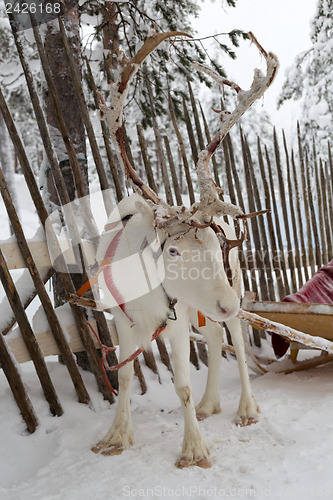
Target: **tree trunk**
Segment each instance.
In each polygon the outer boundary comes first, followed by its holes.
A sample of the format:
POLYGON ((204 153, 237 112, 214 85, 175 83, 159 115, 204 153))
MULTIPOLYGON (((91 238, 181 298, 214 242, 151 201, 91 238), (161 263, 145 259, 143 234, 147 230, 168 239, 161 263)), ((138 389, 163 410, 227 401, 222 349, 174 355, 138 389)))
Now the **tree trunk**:
MULTIPOLYGON (((59 29, 58 20, 46 23, 45 28, 44 48, 51 68, 52 74, 58 93, 62 112, 65 124, 69 133, 69 138, 76 152, 85 186, 88 194, 88 173, 86 155, 86 142, 85 131, 80 108, 65 51, 62 43, 59 29)), ((46 117, 55 150, 63 176, 69 197, 71 201, 77 196, 73 174, 59 128, 58 122, 50 93, 46 85, 43 89, 43 98, 46 117)), ((67 32, 72 54, 79 69, 81 69, 81 47, 79 17, 78 8, 68 10, 62 18, 67 32)), ((57 189, 50 172, 46 167, 45 172, 47 179, 47 191, 51 204, 60 205, 57 189)), ((65 293, 59 278, 56 273, 53 279, 54 300, 56 308, 65 302, 65 293)), ((71 278, 76 289, 80 288, 83 283, 81 274, 73 274, 71 278)), ((78 363, 85 368, 87 363, 86 353, 78 353, 78 363)))

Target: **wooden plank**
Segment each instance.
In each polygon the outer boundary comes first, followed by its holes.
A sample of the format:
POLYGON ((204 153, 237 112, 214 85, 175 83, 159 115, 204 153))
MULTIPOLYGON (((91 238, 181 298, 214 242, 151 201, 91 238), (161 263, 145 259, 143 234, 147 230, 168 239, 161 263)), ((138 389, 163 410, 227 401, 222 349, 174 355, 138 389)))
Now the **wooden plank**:
MULTIPOLYGON (((0 241, 0 248, 5 258, 9 270, 26 268, 27 267, 20 251, 19 244, 15 241, 0 241)), ((51 267, 52 263, 46 240, 37 241, 33 240, 27 242, 34 261, 38 267, 51 267)), ((77 262, 72 246, 69 246, 69 240, 58 240, 67 265, 76 264, 77 262)), ((88 241, 84 241, 82 245, 85 256, 89 265, 93 265, 95 261, 95 250, 93 244, 88 241)))
POLYGON ((246 311, 255 313, 265 318, 287 326, 308 334, 328 339, 333 339, 333 305, 300 303, 282 302, 262 302, 253 300, 253 294, 246 293, 241 307, 246 311))
MULTIPOLYGON (((8 347, 14 356, 18 363, 23 363, 31 360, 31 358, 21 335, 20 335, 15 331, 6 336, 6 342, 8 347)), ((35 333, 35 337, 45 357, 53 355, 60 355, 61 353, 55 340, 50 330, 46 330, 48 331, 35 333)), ((85 350, 76 325, 71 325, 66 328, 69 346, 72 352, 81 352, 85 350)), ((118 345, 118 336, 113 322, 108 321, 108 325, 113 345, 118 345)), ((96 330, 96 321, 92 320, 90 322, 93 328, 96 330)), ((94 337, 94 343, 96 348, 100 347, 97 341, 94 337)))

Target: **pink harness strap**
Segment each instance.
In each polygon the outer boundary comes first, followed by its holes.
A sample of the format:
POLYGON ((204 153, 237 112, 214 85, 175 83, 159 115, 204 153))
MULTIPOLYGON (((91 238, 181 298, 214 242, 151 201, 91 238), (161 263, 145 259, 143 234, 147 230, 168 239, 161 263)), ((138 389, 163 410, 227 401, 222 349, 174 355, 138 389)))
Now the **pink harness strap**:
POLYGON ((132 318, 126 313, 125 306, 125 300, 117 288, 114 281, 112 274, 112 262, 125 226, 123 226, 117 233, 112 240, 106 252, 104 260, 110 261, 110 265, 104 267, 103 272, 105 282, 109 291, 117 304, 122 310, 128 319, 133 323, 132 318))

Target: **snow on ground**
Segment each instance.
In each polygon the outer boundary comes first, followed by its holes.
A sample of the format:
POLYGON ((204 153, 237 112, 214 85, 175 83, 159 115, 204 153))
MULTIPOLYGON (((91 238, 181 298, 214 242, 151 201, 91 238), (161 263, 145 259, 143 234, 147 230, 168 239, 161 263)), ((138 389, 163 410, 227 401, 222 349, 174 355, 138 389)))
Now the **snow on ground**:
MULTIPOLYGON (((223 359, 221 379, 222 413, 201 422, 200 426, 211 451, 213 466, 208 471, 195 467, 183 470, 176 469, 174 464, 181 450, 183 426, 182 412, 168 372, 164 366, 159 365, 162 382, 160 386, 155 375, 143 366, 149 388, 144 396, 140 395, 139 383, 135 380, 132 398, 133 419, 135 430, 135 445, 120 456, 106 457, 93 454, 90 449, 107 431, 115 412, 115 405, 109 405, 97 391, 94 377, 85 371, 83 376, 92 400, 92 408, 78 403, 65 367, 57 363, 56 358, 49 358, 48 367, 65 411, 62 417, 51 417, 30 362, 21 366, 24 380, 40 421, 39 429, 32 435, 27 434, 5 378, 0 373, 0 440, 1 444, 0 495, 1 500, 41 499, 46 500, 97 500, 131 498, 260 498, 304 500, 333 497, 333 421, 333 397, 331 392, 333 372, 333 365, 287 375, 278 374, 252 375, 252 386, 262 410, 260 423, 242 429, 233 424, 240 394, 240 385, 236 361, 223 359)), ((205 385, 206 368, 202 366, 198 372, 192 367, 195 402, 199 400, 205 385)))
MULTIPOLYGON (((148 393, 142 396, 136 379, 133 387, 132 402, 133 419, 135 430, 135 445, 120 456, 106 457, 94 454, 89 450, 106 432, 111 424, 116 406, 108 404, 97 390, 95 379, 90 373, 81 372, 92 400, 91 407, 79 404, 66 368, 53 357, 46 359, 49 371, 64 409, 64 415, 60 418, 51 416, 32 364, 28 363, 19 366, 24 382, 40 422, 38 430, 32 435, 27 433, 4 374, 0 369, 0 500, 93 500, 153 498, 257 498, 307 500, 333 497, 333 424, 332 365, 288 375, 276 374, 252 375, 252 387, 262 410, 261 422, 249 427, 240 428, 233 425, 240 395, 240 384, 236 361, 222 359, 221 383, 222 412, 199 424, 210 449, 213 465, 211 469, 205 470, 195 467, 183 470, 176 469, 174 463, 180 454, 183 430, 183 416, 169 373, 163 365, 159 364, 162 385, 158 383, 156 376, 142 364, 148 385, 148 393)), ((20 203, 20 214, 28 238, 33 237, 37 228, 37 219, 22 176, 18 175, 16 179, 20 203)), ((204 389, 207 369, 202 365, 198 372, 192 366, 192 377, 195 403, 199 401, 204 389)), ((4 207, 0 201, 0 239, 8 238, 9 233, 4 207)), ((14 271, 14 277, 22 271, 14 271)))

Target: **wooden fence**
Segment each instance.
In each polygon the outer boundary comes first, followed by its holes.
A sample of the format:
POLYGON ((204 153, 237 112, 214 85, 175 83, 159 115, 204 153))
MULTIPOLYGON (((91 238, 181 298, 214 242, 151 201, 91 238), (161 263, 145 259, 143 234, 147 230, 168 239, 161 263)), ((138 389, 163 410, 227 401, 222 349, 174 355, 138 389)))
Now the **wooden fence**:
MULTIPOLYGON (((274 130, 271 145, 264 145, 258 137, 257 144, 250 147, 241 129, 237 155, 230 134, 224 139, 221 156, 212 159, 212 171, 216 183, 222 186, 232 202, 241 206, 246 213, 271 208, 271 214, 252 219, 248 223, 249 237, 240 255, 245 290, 255 291, 261 300, 279 301, 286 295, 297 290, 323 264, 332 259, 333 181, 332 156, 328 144, 328 162, 322 162, 313 144, 311 148, 302 146, 298 127, 298 151, 289 151, 284 133, 280 139, 274 130)), ((90 398, 72 353, 82 349, 86 351, 99 388, 105 398, 112 402, 114 398, 105 380, 98 351, 87 325, 84 309, 70 304, 74 323, 64 332, 46 289, 46 284, 54 273, 47 251, 43 252, 42 245, 27 241, 15 207, 8 190, 5 178, 0 168, 0 190, 17 243, 0 242, 0 278, 12 311, 2 322, 0 338, 0 363, 29 431, 33 432, 38 424, 38 419, 15 363, 29 359, 33 362, 52 414, 61 415, 63 410, 45 363, 44 353, 61 354, 80 402, 88 405, 90 398), (46 334, 54 344, 43 353, 40 346, 41 334, 35 334, 25 310, 34 299, 39 300, 48 320, 49 330, 46 334), (22 293, 12 279, 10 269, 24 267, 31 277, 31 288, 22 293), (11 352, 12 343, 23 341, 27 351, 15 361, 11 352), (74 328, 82 341, 75 346, 68 338, 74 328), (10 335, 17 323, 23 340, 12 339, 10 335)), ((185 126, 176 119, 171 94, 169 100, 170 127, 166 136, 161 133, 154 105, 153 92, 147 79, 146 83, 152 112, 154 144, 153 153, 147 142, 146 135, 141 126, 137 124, 137 140, 128 141, 125 129, 126 148, 130 159, 137 158, 136 166, 142 170, 150 188, 164 190, 167 203, 181 205, 186 197, 191 204, 196 201, 193 166, 200 152, 210 140, 210 133, 202 106, 195 99, 188 80, 189 102, 183 100, 185 126)), ((71 55, 65 31, 60 20, 60 28, 80 106, 94 164, 102 192, 112 188, 118 201, 124 196, 123 182, 112 150, 106 125, 101 121, 101 130, 97 133, 92 126, 81 81, 71 55), (96 138, 98 134, 102 135, 103 143, 99 144, 96 138)), ((13 35, 40 133, 40 139, 63 206, 69 203, 69 198, 19 34, 13 29, 13 35)), ((0 87, 0 108, 41 224, 44 228, 48 215, 24 147, 0 87)), ((56 110, 60 129, 73 173, 78 196, 85 197, 86 192, 79 165, 62 116, 58 95, 44 50, 38 27, 34 27, 34 35, 45 78, 56 110)), ((103 313, 95 311, 92 318, 103 343, 110 346, 117 336, 103 313)), ((199 368, 199 359, 207 363, 205 346, 191 342, 191 361, 199 368)), ((156 339, 161 359, 172 373, 172 368, 167 350, 162 339, 156 339)), ((158 366, 152 351, 148 350, 143 355, 145 364, 158 375, 158 366)), ((91 91, 97 107, 97 90, 89 63, 86 58, 86 69, 91 91)), ((68 272, 60 275, 65 290, 68 294, 76 292, 68 272)), ((135 360, 135 371, 144 393, 146 383, 138 360, 135 360)), ((77 242, 81 239, 79 229, 74 224, 71 230, 77 242)), ((114 353, 109 355, 109 362, 114 365, 117 361, 114 353)), ((58 247, 57 238, 51 233, 52 246, 58 247)), ((261 337, 254 331, 254 340, 259 346, 261 337)), ((117 385, 116 374, 109 376, 113 385, 117 385)), ((111 209, 105 198, 106 213, 111 209)), ((61 265, 67 266, 65 259, 61 265)))

